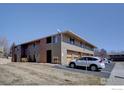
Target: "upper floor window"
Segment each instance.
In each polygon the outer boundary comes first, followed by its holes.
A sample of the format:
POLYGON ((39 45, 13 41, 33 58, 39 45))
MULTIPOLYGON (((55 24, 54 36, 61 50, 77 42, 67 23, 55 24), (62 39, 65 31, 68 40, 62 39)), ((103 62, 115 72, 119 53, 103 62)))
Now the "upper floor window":
POLYGON ((77 60, 86 60, 86 57, 82 57, 77 60))
POLYGON ((75 40, 72 38, 70 38, 70 42, 71 44, 75 44, 75 40))
POLYGON ((83 47, 83 43, 81 41, 80 43, 80 47, 83 47))
POLYGON ((35 48, 35 42, 33 45, 33 48, 35 48))
POLYGON ((87 60, 90 61, 96 61, 98 59, 95 58, 87 57, 87 60))
POLYGON ((58 37, 57 36, 53 36, 53 43, 57 43, 58 41, 58 37))
POLYGON ((47 43, 51 43, 52 41, 51 37, 47 37, 47 43))

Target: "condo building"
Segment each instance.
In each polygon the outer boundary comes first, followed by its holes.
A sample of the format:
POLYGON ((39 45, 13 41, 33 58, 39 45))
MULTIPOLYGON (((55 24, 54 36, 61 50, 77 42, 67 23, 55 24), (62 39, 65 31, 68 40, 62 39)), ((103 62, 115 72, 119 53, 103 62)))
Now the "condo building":
POLYGON ((30 62, 47 63, 52 63, 65 65, 69 64, 69 63, 71 60, 80 58, 82 56, 93 56, 94 54, 94 49, 97 47, 82 38, 74 33, 70 31, 65 31, 63 32, 59 32, 53 35, 52 35, 35 40, 21 44, 14 46, 12 50, 12 61, 15 62, 24 62, 22 61, 30 62))

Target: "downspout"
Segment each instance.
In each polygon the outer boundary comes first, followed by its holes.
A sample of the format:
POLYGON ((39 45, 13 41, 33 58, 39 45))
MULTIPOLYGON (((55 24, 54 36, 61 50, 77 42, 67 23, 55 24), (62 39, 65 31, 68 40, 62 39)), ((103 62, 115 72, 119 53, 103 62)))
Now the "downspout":
POLYGON ((61 54, 60 52, 61 56, 61 66, 62 64, 62 59, 63 55, 62 46, 63 37, 61 32, 60 35, 60 40, 61 38, 60 42, 60 46, 61 54))

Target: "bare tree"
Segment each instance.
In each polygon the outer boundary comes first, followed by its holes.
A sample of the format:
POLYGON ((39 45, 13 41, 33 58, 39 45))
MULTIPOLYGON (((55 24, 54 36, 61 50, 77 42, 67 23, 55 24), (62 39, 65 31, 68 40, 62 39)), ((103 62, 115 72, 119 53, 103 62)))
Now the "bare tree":
POLYGON ((0 37, 0 47, 3 48, 3 52, 5 57, 8 57, 9 51, 10 50, 9 47, 8 41, 6 37, 0 37))
POLYGON ((101 49, 100 51, 100 55, 102 58, 106 58, 107 56, 107 51, 105 49, 101 49))
POLYGON ((99 58, 100 54, 100 49, 96 48, 95 50, 94 48, 94 56, 98 56, 99 58))
POLYGON ((107 58, 107 51, 104 49, 95 49, 94 51, 94 55, 102 58, 107 58))
POLYGON ((15 43, 13 42, 10 48, 10 55, 11 57, 14 50, 15 44, 15 43))

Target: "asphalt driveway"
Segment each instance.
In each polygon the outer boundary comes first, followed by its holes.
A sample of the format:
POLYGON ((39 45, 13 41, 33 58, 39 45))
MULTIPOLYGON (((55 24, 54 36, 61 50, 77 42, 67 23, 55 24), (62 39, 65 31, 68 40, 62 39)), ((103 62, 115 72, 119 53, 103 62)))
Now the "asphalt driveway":
POLYGON ((60 69, 68 70, 74 72, 78 72, 87 74, 100 77, 105 78, 109 78, 112 70, 115 64, 116 63, 109 63, 111 64, 106 64, 106 68, 101 70, 102 71, 94 71, 86 70, 86 68, 78 68, 80 67, 76 68, 70 68, 66 66, 59 65, 55 65, 54 67, 60 69))

